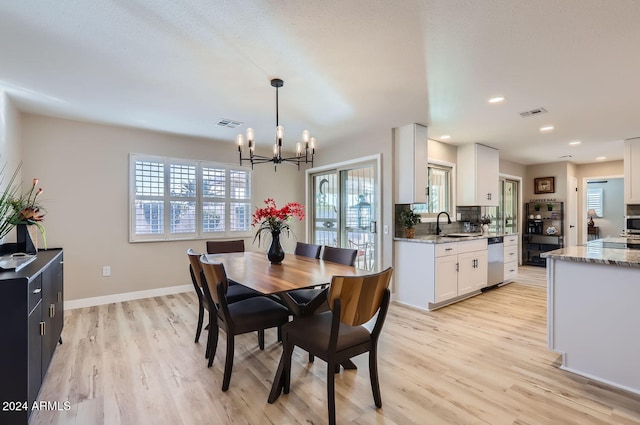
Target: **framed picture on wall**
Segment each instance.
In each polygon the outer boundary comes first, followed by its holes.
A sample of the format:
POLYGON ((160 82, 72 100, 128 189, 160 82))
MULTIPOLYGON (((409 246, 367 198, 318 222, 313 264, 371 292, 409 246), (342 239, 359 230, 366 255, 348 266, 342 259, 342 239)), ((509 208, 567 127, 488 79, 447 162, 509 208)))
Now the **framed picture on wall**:
POLYGON ((537 194, 551 193, 555 193, 555 177, 543 177, 541 178, 534 178, 534 193, 537 194))

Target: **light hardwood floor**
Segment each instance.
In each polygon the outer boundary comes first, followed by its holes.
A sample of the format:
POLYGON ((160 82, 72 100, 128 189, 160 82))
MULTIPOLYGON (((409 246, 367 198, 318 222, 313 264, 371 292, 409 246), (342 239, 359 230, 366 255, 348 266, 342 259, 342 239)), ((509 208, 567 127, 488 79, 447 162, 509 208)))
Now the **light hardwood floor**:
MULTIPOLYGON (((559 356, 546 348, 546 300, 544 268, 522 267, 516 282, 428 314, 392 303, 379 345, 379 363, 383 408, 375 410, 368 377, 367 355, 356 357, 357 371, 342 371, 336 376, 337 418, 339 424, 489 424, 493 425, 576 424, 640 424, 640 396, 620 391, 558 369, 559 356)), ((190 293, 67 311, 65 316, 64 343, 58 347, 39 397, 42 401, 70 401, 70 411, 35 411, 31 425, 52 424, 326 424, 326 364, 319 359, 309 365, 306 353, 296 349, 292 369, 291 394, 281 396, 272 406, 266 400, 281 352, 274 330, 267 330, 265 351, 258 350, 256 334, 237 336, 234 369, 229 392, 220 391, 226 342, 222 333, 213 368, 207 369, 203 351, 207 334, 204 330, 199 345, 193 342, 197 313, 197 297, 190 293)))

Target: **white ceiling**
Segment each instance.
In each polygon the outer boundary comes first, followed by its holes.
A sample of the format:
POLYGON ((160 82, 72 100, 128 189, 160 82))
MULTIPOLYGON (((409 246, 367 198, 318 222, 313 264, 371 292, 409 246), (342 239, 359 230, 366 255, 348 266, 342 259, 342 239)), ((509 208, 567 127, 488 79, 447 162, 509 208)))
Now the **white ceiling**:
POLYGON ((500 149, 501 157, 524 164, 564 161, 563 155, 573 155, 572 163, 589 163, 602 154, 609 160, 622 160, 624 138, 640 137, 640 0, 334 0, 312 1, 288 0, 181 1, 157 0, 1 0, 0 5, 0 84, 23 111, 226 140, 232 145, 236 134, 251 125, 265 146, 272 144, 275 121, 275 92, 268 81, 277 76, 286 82, 280 93, 280 123, 285 126, 285 143, 292 143, 306 127, 318 138, 319 150, 342 143, 373 128, 387 129, 413 122, 429 125, 430 137, 439 140, 442 134, 451 134, 451 144, 478 142, 500 149), (222 117, 246 123, 237 129, 222 128, 215 124, 222 117), (542 106, 547 113, 523 119, 518 113, 542 106), (487 99, 500 93, 508 98, 502 105, 488 105, 487 99), (538 130, 544 123, 556 126, 551 134, 541 134, 538 130), (575 139, 583 143, 575 148, 567 144, 575 139))

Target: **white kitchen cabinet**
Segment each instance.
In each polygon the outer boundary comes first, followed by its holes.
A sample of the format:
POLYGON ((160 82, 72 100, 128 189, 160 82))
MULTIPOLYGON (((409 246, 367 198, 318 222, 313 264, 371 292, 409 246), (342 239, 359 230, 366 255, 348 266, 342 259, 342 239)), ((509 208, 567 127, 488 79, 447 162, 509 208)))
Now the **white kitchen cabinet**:
POLYGON ((435 286, 434 303, 441 303, 458 296, 458 255, 448 255, 450 256, 438 257, 435 258, 435 286))
POLYGON ((427 127, 417 124, 412 124, 400 127, 394 129, 394 153, 395 175, 395 203, 400 204, 427 203, 427 190, 428 182, 427 169, 428 155, 427 151, 428 141, 427 127))
POLYGON ((458 296, 464 295, 481 289, 487 286, 488 268, 488 262, 487 239, 483 239, 466 242, 459 242, 458 253, 459 272, 458 275, 458 296))
POLYGON ((640 138, 634 138, 624 140, 624 200, 625 204, 640 204, 640 138))
POLYGON ((519 235, 515 234, 504 236, 504 283, 509 282, 513 280, 517 275, 518 271, 518 254, 519 250, 518 245, 519 235))
POLYGON ((488 263, 486 239, 478 239, 469 241, 438 244, 396 241, 394 278, 395 286, 395 300, 400 303, 427 310, 431 310, 479 293, 481 288, 486 287, 487 283, 487 271, 488 263))
POLYGON ((457 204, 464 206, 498 206, 499 200, 499 154, 498 150, 479 144, 460 145, 457 150, 457 204))

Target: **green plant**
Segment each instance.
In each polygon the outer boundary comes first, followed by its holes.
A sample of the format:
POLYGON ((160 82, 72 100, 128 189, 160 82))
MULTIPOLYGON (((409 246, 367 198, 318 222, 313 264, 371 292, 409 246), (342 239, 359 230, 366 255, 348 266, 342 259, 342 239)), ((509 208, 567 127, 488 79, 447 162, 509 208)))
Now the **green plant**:
POLYGON ((548 210, 551 211, 553 210, 553 204, 551 203, 547 203, 546 205, 548 210))
MULTIPOLYGON (((7 183, 0 197, 0 239, 4 238, 15 226, 15 211, 12 202, 17 192, 17 188, 14 184, 20 169, 20 164, 14 172, 12 176, 7 183)), ((0 176, 4 174, 6 163, 0 170, 0 176)), ((4 184, 4 178, 0 178, 0 184, 4 184)))
POLYGON ((399 215, 399 222, 403 227, 408 228, 413 228, 417 224, 421 222, 421 216, 412 210, 403 210, 399 215))
POLYGON ((539 211, 541 207, 541 204, 537 203, 533 205, 535 206, 534 207, 535 211, 539 211))

